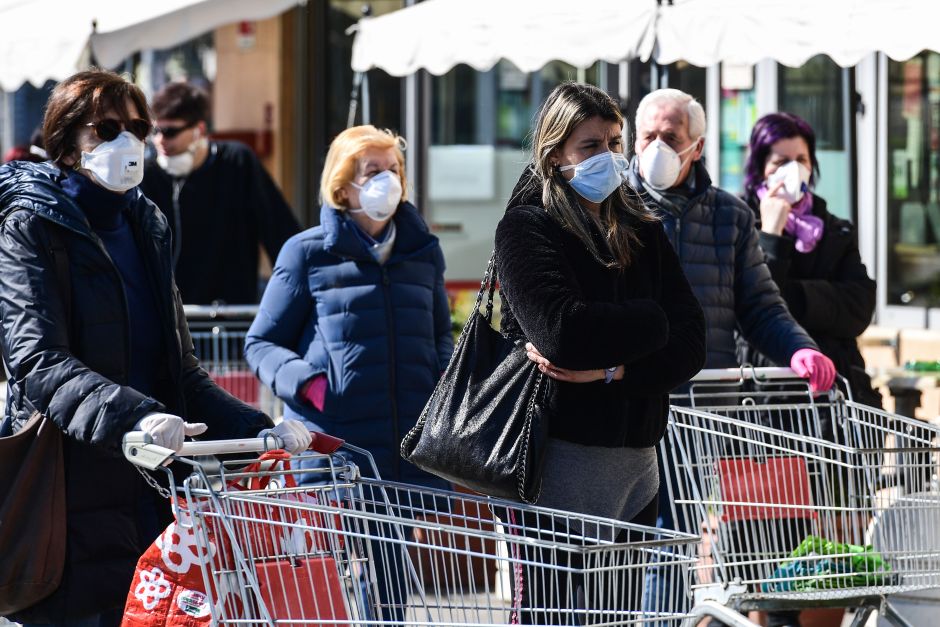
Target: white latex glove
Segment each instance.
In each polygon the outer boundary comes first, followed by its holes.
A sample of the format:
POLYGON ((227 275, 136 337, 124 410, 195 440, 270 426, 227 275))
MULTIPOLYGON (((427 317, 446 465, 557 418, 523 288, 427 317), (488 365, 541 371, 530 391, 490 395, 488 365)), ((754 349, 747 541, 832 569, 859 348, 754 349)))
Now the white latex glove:
POLYGON ((311 433, 305 425, 299 421, 291 419, 284 419, 272 429, 266 429, 261 431, 257 437, 265 437, 265 435, 272 434, 280 437, 283 445, 283 449, 294 455, 301 453, 308 449, 312 441, 312 437, 311 433))
POLYGON ((140 420, 135 428, 150 434, 154 444, 176 451, 181 448, 186 438, 204 433, 208 426, 204 423, 188 423, 178 416, 166 413, 152 412, 140 420))

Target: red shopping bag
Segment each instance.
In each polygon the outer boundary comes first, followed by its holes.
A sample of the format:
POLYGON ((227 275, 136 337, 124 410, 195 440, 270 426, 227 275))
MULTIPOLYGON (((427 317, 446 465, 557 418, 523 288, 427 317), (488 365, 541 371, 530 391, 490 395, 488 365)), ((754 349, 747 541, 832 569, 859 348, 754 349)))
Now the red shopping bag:
POLYGON ((770 457, 763 460, 748 458, 724 458, 717 461, 720 484, 723 521, 786 519, 795 518, 814 519, 818 516, 813 508, 812 495, 806 462, 802 457, 770 457))
MULTIPOLYGON (((195 626, 209 624, 211 612, 201 569, 203 563, 221 559, 225 549, 215 538, 211 528, 207 529, 208 549, 200 549, 192 522, 193 513, 187 503, 181 500, 177 520, 170 524, 139 559, 126 601, 122 627, 154 627, 161 625, 195 626)), ((241 600, 225 591, 216 590, 216 597, 222 596, 221 603, 239 604, 241 600)))
POLYGON ((296 507, 297 504, 319 504, 318 496, 298 489, 294 475, 291 471, 290 454, 282 450, 265 452, 257 461, 245 467, 242 472, 249 475, 247 479, 229 484, 228 490, 251 491, 263 491, 281 487, 286 490, 271 491, 269 498, 279 502, 278 504, 255 502, 248 500, 240 501, 233 506, 239 518, 236 528, 246 554, 251 557, 264 558, 292 554, 305 554, 342 548, 341 520, 338 515, 330 516, 296 507))
POLYGON ((350 615, 346 602, 345 587, 340 577, 335 559, 331 556, 325 556, 297 557, 259 562, 256 567, 260 596, 272 617, 282 620, 303 620, 306 626, 321 625, 312 621, 325 621, 332 626, 348 620, 350 615))

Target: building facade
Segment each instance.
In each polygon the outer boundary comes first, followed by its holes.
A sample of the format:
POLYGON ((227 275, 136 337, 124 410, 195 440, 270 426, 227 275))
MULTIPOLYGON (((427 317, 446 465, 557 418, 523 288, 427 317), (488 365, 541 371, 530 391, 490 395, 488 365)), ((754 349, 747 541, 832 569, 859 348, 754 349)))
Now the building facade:
MULTIPOLYGON (((330 140, 349 124, 367 122, 397 130, 408 139, 407 161, 413 199, 441 240, 448 264, 447 277, 453 287, 471 289, 478 283, 492 247, 493 233, 511 190, 525 165, 528 138, 536 108, 555 85, 568 79, 596 83, 620 101, 629 121, 627 147, 633 147, 633 114, 639 100, 652 89, 669 85, 691 93, 703 103, 708 119, 705 161, 714 181, 735 194, 741 190, 745 149, 752 124, 763 114, 782 109, 806 118, 817 132, 821 173, 817 188, 834 213, 857 223, 863 260, 878 283, 877 323, 886 327, 940 328, 940 53, 924 52, 903 62, 874 53, 852 68, 841 68, 826 57, 816 57, 796 69, 765 61, 753 66, 720 65, 703 69, 682 63, 661 67, 634 61, 617 64, 598 63, 584 70, 553 61, 534 73, 523 73, 504 60, 485 73, 460 65, 440 77, 421 72, 399 79, 376 69, 357 77, 350 68, 353 27, 362 14, 363 3, 357 0, 331 0, 303 5, 267 21, 226 26, 170 51, 143 51, 122 67, 150 93, 168 80, 183 78, 205 82, 214 94, 214 133, 238 138, 253 145, 306 225, 318 221, 318 180, 330 140)), ((24 139, 39 120, 48 86, 0 96, 0 148, 24 139)), ((376 0, 368 4, 374 16, 397 10, 414 0, 376 0)))

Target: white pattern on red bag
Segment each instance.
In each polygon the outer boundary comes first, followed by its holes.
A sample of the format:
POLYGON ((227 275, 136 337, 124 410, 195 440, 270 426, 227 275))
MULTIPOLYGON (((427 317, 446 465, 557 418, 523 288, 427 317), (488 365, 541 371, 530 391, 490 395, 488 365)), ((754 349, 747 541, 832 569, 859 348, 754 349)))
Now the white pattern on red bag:
POLYGON ((186 520, 190 515, 181 510, 178 514, 183 523, 178 522, 171 523, 155 542, 160 551, 164 563, 168 569, 176 573, 183 574, 187 573, 193 565, 199 566, 210 561, 215 556, 216 550, 215 544, 210 540, 208 544, 208 556, 205 556, 198 546, 191 520, 186 520))
POLYGON ((154 567, 151 571, 140 571, 140 581, 134 589, 134 595, 143 605, 144 609, 149 611, 155 608, 158 603, 163 599, 169 596, 171 592, 171 587, 169 583, 166 579, 161 569, 154 567))

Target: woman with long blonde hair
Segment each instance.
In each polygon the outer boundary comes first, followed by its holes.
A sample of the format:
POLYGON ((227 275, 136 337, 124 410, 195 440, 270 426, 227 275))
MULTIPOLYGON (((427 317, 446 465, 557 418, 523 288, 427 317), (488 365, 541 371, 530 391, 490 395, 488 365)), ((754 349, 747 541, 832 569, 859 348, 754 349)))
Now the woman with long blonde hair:
MULTIPOLYGON (((542 106, 535 125, 530 166, 523 175, 496 232, 496 263, 503 301, 502 332, 525 343, 530 358, 549 379, 548 442, 539 505, 649 525, 655 524, 658 486, 656 447, 665 430, 669 391, 686 382, 705 363, 705 318, 659 222, 651 217, 621 177, 628 164, 623 154, 624 119, 612 97, 594 86, 566 82, 554 89, 542 106)), ((538 567, 527 567, 521 588, 524 623, 557 625, 567 614, 550 609, 538 567)), ((580 582, 569 582, 573 606, 580 582)), ((624 591, 622 598, 637 598, 636 591, 624 591)))

